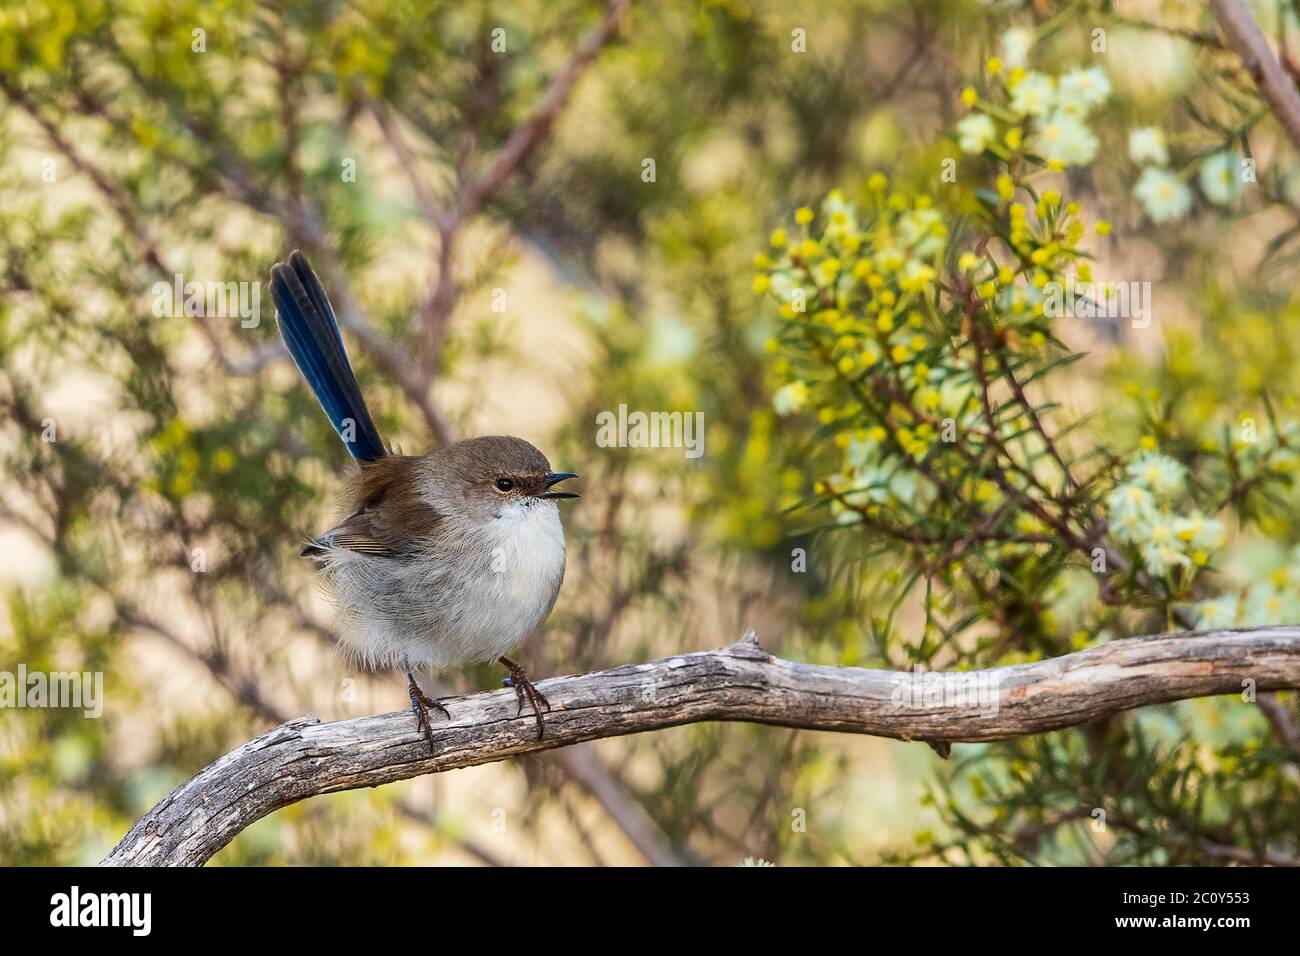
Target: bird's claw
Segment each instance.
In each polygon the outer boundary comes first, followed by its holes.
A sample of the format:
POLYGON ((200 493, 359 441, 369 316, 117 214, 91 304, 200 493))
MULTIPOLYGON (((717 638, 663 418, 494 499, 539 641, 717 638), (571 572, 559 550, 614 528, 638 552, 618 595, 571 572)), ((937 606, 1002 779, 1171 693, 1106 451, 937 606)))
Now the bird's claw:
POLYGON ((417 718, 417 729, 421 731, 429 745, 431 754, 436 753, 431 727, 430 710, 435 708, 450 720, 450 714, 446 707, 436 700, 427 696, 416 684, 413 674, 408 672, 408 688, 412 709, 417 718))
POLYGON ((540 742, 544 737, 544 724, 542 716, 543 709, 547 712, 551 712, 551 706, 546 698, 529 679, 522 667, 507 658, 503 657, 499 661, 509 670, 509 676, 503 680, 503 686, 512 687, 515 691, 518 704, 517 715, 521 717, 526 699, 532 707, 537 725, 537 738, 540 742))

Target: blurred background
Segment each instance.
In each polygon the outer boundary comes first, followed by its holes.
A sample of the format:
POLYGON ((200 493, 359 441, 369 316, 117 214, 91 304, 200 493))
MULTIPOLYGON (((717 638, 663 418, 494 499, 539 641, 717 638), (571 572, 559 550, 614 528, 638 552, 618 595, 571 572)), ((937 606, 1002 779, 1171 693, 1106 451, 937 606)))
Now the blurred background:
MULTIPOLYGON (((780 320, 753 288, 755 255, 798 208, 880 172, 960 213, 978 176, 941 181, 965 84, 1025 29, 1053 70, 1102 62, 1115 89, 1092 125, 1102 144, 1096 164, 1061 175, 1090 216, 1113 223, 1093 254, 1156 283, 1158 320, 1149 331, 1073 322, 1061 335, 1086 356, 1058 386, 1065 421, 1096 412, 1095 433, 1130 446, 1150 431, 1263 414, 1262 384, 1279 407, 1292 407, 1299 312, 1292 282, 1300 191, 1286 145, 1239 70, 1202 38, 1213 26, 1200 3, 1105 4, 721 0, 670 3, 179 0, 31 2, 0 11, 0 556, 0 667, 104 672, 104 716, 55 709, 0 712, 0 863, 93 864, 169 789, 236 745, 308 710, 327 721, 407 707, 403 676, 354 672, 336 654, 332 609, 297 550, 334 517, 346 455, 280 344, 265 286, 258 321, 158 308, 157 282, 241 283, 246 295, 291 248, 304 249, 327 285, 380 433, 410 454, 476 433, 518 434, 582 477, 582 499, 566 511, 569 569, 554 615, 520 658, 535 679, 730 644, 751 626, 772 654, 826 664, 909 667, 894 645, 924 634, 924 613, 902 596, 891 551, 796 510, 819 475, 812 424, 777 417, 764 343, 780 320), (1134 193, 1129 129, 1163 123, 1179 156, 1248 136, 1262 185, 1227 208, 1200 201, 1178 224, 1155 225, 1134 193), (704 453, 598 445, 596 414, 627 408, 704 413, 704 453), (1089 52, 1096 26, 1108 31, 1105 53, 1089 52)), ((998 746, 958 746, 947 763, 923 745, 741 725, 696 725, 310 800, 256 823, 213 859, 218 864, 739 864, 1229 862, 1197 840, 1249 850, 1297 828, 1294 756, 1269 746, 1265 719, 1206 700, 1146 710, 1108 771, 1133 827, 1083 833, 1098 782, 1082 731, 998 746)), ((1233 554, 1242 578, 1269 574, 1295 541, 1295 522, 1280 504, 1233 554)), ((499 687, 497 667, 436 674, 439 695, 499 687)), ((1256 8, 1269 32, 1293 29, 1293 4, 1256 8)), ((1011 643, 995 661, 1031 660, 1036 649, 1011 643)))

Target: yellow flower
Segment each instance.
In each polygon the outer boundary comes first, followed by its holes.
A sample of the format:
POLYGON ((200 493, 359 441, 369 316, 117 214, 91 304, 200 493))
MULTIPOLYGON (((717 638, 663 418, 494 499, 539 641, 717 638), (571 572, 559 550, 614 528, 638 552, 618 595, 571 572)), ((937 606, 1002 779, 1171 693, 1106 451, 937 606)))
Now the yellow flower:
POLYGON ((877 329, 882 333, 887 334, 894 330, 894 325, 892 312, 887 309, 883 309, 877 317, 875 324, 877 329))
POLYGON ((771 246, 775 248, 781 248, 785 246, 787 242, 787 233, 785 229, 779 228, 771 232, 770 241, 771 246))
POLYGON ((1109 222, 1105 220, 1099 220, 1095 226, 1096 233, 1101 236, 1105 236, 1111 234, 1111 226, 1109 222))
POLYGON ((968 106, 973 106, 977 101, 978 95, 975 89, 970 86, 966 86, 961 92, 960 97, 962 102, 968 106))
POLYGON ((798 224, 806 224, 811 223, 814 217, 813 211, 807 207, 800 207, 795 214, 795 219, 798 224))
POLYGON ((764 294, 769 290, 771 283, 770 277, 764 274, 759 274, 754 277, 753 282, 753 291, 760 295, 764 294))
POLYGON ((867 182, 868 188, 875 192, 881 192, 887 187, 887 179, 882 173, 874 173, 869 178, 867 182))
POLYGON ((1023 131, 1019 128, 1010 128, 1004 136, 1004 140, 1009 149, 1014 151, 1020 149, 1023 139, 1023 131))
POLYGON ((800 255, 805 259, 813 257, 819 254, 821 250, 820 246, 815 240, 809 239, 804 239, 800 245, 800 255))
POLYGON ((214 470, 220 473, 225 473, 231 471, 236 463, 236 459, 234 453, 228 448, 223 447, 216 450, 213 455, 212 459, 212 463, 214 470))
POLYGON ((754 267, 757 269, 771 269, 772 263, 768 256, 762 253, 757 253, 754 258, 754 267))
POLYGON ((995 56, 987 59, 984 68, 987 74, 993 76, 998 76, 1002 74, 1003 70, 1003 64, 1001 59, 995 56))
POLYGON ((1008 175, 1004 174, 997 177, 996 184, 999 196, 1004 201, 1008 201, 1014 196, 1015 188, 1014 180, 1008 175))

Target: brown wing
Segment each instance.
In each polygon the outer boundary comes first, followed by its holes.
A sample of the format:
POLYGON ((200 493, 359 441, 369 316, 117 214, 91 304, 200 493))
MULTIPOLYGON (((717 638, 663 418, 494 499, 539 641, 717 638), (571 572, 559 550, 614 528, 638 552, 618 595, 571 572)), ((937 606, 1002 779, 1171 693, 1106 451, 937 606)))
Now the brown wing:
POLYGON ((427 538, 436 534, 442 519, 439 513, 415 493, 415 469, 418 459, 393 456, 364 464, 360 475, 355 479, 350 497, 356 510, 346 519, 308 544, 300 553, 304 556, 318 557, 331 548, 344 548, 361 554, 387 558, 402 558, 418 541, 427 544, 427 538))

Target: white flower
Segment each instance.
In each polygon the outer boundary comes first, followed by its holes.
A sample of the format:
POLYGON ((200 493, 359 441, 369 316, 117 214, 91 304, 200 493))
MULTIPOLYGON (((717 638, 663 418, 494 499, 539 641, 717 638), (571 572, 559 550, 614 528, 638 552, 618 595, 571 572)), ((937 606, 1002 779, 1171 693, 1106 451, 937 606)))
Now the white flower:
POLYGON ((1161 547, 1170 547, 1181 551, 1180 541, 1175 532, 1173 523, 1166 516, 1162 516, 1150 524, 1146 531, 1147 542, 1161 547))
POLYGON ((1134 195, 1142 205, 1152 221, 1158 223, 1180 219, 1186 215, 1192 204, 1192 192, 1179 178, 1167 170, 1149 166, 1142 174, 1134 188, 1134 195))
POLYGON ((773 407, 779 415, 786 415, 797 412, 804 408, 809 396, 808 386, 800 381, 794 381, 780 388, 773 394, 773 407))
POLYGON ((1168 153, 1163 132, 1158 127, 1143 127, 1131 130, 1129 136, 1129 153, 1132 160, 1138 164, 1153 163, 1163 166, 1168 160, 1168 153))
POLYGON ((1132 481, 1148 489, 1157 497, 1168 498, 1178 494, 1184 487, 1186 469, 1182 464, 1167 456, 1156 453, 1148 453, 1138 458, 1129 465, 1127 472, 1132 481))
POLYGON ((959 146, 964 152, 974 154, 981 153, 995 139, 997 131, 996 126, 990 117, 981 113, 974 113, 965 117, 958 123, 956 128, 959 135, 959 146))
POLYGON ((1095 66, 1087 69, 1076 69, 1061 77, 1058 84, 1057 107, 1061 111, 1081 116, 1086 115, 1093 107, 1101 104, 1107 99, 1111 91, 1111 83, 1104 69, 1095 66))
POLYGON ((1165 574, 1175 566, 1184 565, 1190 565, 1190 559, 1175 546, 1170 544, 1160 544, 1153 541, 1145 545, 1141 552, 1143 563, 1147 570, 1158 576, 1165 574))
POLYGON ((1157 518, 1154 498, 1146 489, 1136 485, 1121 485, 1112 491, 1107 500, 1110 530, 1117 539, 1123 541, 1135 542, 1146 534, 1146 530, 1157 518))
POLYGON ((1045 119, 1041 119, 1035 123, 1035 133, 1030 144, 1031 148, 1049 162, 1056 161, 1066 166, 1085 165, 1095 159, 1099 141, 1078 116, 1058 111, 1045 119))
MULTIPOLYGON (((922 260, 933 259, 942 251, 945 241, 942 234, 936 233, 935 226, 942 222, 942 215, 938 210, 931 208, 914 210, 903 214, 898 221, 898 235, 903 246, 908 248, 911 255, 922 260)), ((904 261, 897 262, 896 270, 901 270, 912 264, 904 261)))
POLYGON ((1196 513, 1189 517, 1175 519, 1174 529, 1179 539, 1186 542, 1191 551, 1214 551, 1222 548, 1225 542, 1225 535, 1223 523, 1196 513))
POLYGON ((1199 628, 1225 628, 1235 626, 1239 611, 1239 602, 1235 596, 1228 595, 1204 601, 1192 606, 1192 610, 1199 628))
POLYGON ((1004 32, 1001 38, 1001 57, 1005 65, 1009 67, 1022 67, 1026 65, 1028 55, 1034 43, 1035 38, 1034 31, 1025 27, 1014 27, 1004 32))
POLYGON ((1296 617, 1295 599, 1278 590, 1271 585, 1261 583, 1251 587, 1247 593, 1245 613, 1242 624, 1246 626, 1261 626, 1275 624, 1288 623, 1296 617))
POLYGON ((798 286, 787 272, 774 272, 771 276, 770 292, 781 302, 791 302, 793 293, 798 286))
POLYGON ((845 451, 845 461, 855 469, 860 470, 866 467, 878 457, 879 443, 868 435, 853 438, 845 451))
POLYGON ((1012 93, 1011 109, 1019 115, 1042 116, 1049 112, 1053 104, 1054 78, 1038 72, 1030 72, 1016 85, 1012 93))
POLYGON ((1226 205, 1234 201, 1245 189, 1240 176, 1242 158, 1239 154, 1229 151, 1219 151, 1206 158, 1200 168, 1199 182, 1202 191, 1210 201, 1220 205, 1226 205))

